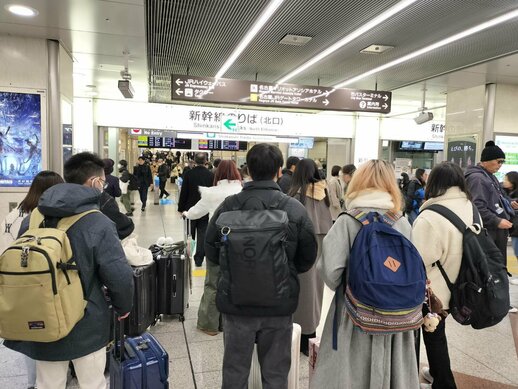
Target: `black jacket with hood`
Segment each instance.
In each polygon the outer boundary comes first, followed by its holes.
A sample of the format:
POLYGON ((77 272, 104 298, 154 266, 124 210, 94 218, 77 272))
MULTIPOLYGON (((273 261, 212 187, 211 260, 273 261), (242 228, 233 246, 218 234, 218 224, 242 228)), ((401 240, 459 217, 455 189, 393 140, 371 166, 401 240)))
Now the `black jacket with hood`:
POLYGON ((511 220, 511 216, 506 211, 502 201, 504 194, 496 177, 492 174, 486 171, 480 165, 468 167, 465 173, 465 176, 468 189, 472 197, 472 201, 476 206, 481 216, 485 228, 489 230, 497 230, 501 219, 511 220))
MULTIPOLYGON (((46 343, 39 342, 5 341, 5 346, 26 355, 35 360, 52 361, 66 361, 80 358, 99 350, 108 344, 110 336, 110 324, 112 317, 102 289, 103 285, 107 287, 109 296, 116 312, 123 314, 131 311, 133 295, 133 272, 125 257, 114 224, 103 213, 93 213, 85 216, 70 228, 67 232, 80 274, 84 293, 92 286, 84 316, 66 337, 58 341, 46 343)), ((45 217, 51 226, 60 218, 99 208, 99 191, 79 184, 57 184, 44 192, 39 201, 38 209, 45 217)), ((20 235, 28 229, 29 220, 27 217, 21 225, 20 235)))
MULTIPOLYGON (((282 209, 286 211, 289 219, 289 228, 286 249, 291 274, 290 279, 290 297, 281 305, 273 307, 246 306, 233 304, 230 291, 231 277, 230 273, 222 267, 218 287, 216 300, 217 306, 221 313, 243 316, 280 316, 291 315, 297 308, 299 292, 299 280, 297 274, 306 272, 313 266, 317 255, 317 244, 313 225, 303 205, 294 198, 288 198, 282 209), (225 289, 226 284, 229 288, 225 289)), ((209 223, 206 233, 205 246, 205 251, 207 259, 214 263, 219 265, 219 245, 221 238, 220 232, 215 225, 220 214, 228 210, 236 197, 243 206, 243 210, 260 210, 265 208, 264 204, 271 204, 278 195, 285 196, 281 193, 278 185, 272 181, 252 181, 244 184, 243 191, 233 196, 229 196, 215 212, 209 223)))

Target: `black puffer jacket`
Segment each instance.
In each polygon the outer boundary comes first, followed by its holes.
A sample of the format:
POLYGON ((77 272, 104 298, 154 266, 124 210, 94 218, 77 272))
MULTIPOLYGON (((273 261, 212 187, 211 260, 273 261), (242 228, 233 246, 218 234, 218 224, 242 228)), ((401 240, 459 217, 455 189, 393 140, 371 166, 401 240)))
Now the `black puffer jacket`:
POLYGON ((107 193, 103 192, 100 198, 100 211, 107 216, 110 220, 114 222, 117 230, 118 235, 121 240, 129 236, 134 231, 135 227, 133 222, 131 218, 120 212, 118 205, 114 198, 107 193))
MULTIPOLYGON (((112 317, 102 289, 103 285, 107 287, 109 296, 116 312, 123 314, 131 310, 133 298, 133 271, 127 262, 113 223, 104 214, 97 212, 85 216, 72 226, 67 233, 80 274, 83 291, 91 290, 84 316, 66 337, 54 342, 45 343, 39 342, 5 341, 5 346, 26 355, 35 360, 50 361, 67 361, 80 358, 99 350, 108 344, 110 336, 110 324, 112 317)), ((97 190, 76 184, 58 184, 45 191, 39 201, 38 210, 50 220, 62 218, 98 208, 100 194, 97 190)), ((29 220, 27 217, 21 225, 20 235, 28 229, 29 220)))
MULTIPOLYGON (((218 288, 216 301, 219 310, 223 313, 244 316, 282 316, 291 314, 297 309, 299 290, 299 282, 297 274, 308 271, 314 264, 317 254, 317 244, 312 223, 303 205, 295 199, 289 198, 282 209, 286 211, 289 219, 289 228, 287 242, 287 253, 291 275, 290 276, 290 297, 281 305, 273 307, 241 306, 234 305, 231 300, 229 290, 224 291, 218 288)), ((221 213, 229 210, 230 204, 234 203, 233 196, 237 197, 240 203, 244 205, 242 209, 251 210, 264 210, 264 204, 271 204, 280 193, 280 187, 273 181, 253 181, 245 184, 242 191, 236 195, 228 197, 216 211, 211 219, 206 232, 205 251, 207 259, 219 265, 219 244, 221 237, 220 232, 216 226, 216 221, 221 213)), ((230 285, 230 275, 228 271, 222 268, 218 285, 230 285)))

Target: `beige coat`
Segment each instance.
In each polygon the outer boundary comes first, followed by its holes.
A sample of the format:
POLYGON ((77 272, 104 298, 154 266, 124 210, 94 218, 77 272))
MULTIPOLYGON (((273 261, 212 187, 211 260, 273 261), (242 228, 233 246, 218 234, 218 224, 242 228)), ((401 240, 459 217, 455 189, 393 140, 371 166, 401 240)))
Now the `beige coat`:
POLYGON ((444 195, 427 200, 420 208, 420 213, 413 225, 412 236, 412 241, 421 255, 425 264, 428 278, 431 282, 432 289, 443 304, 445 309, 449 308, 451 294, 443 277, 438 267, 432 267, 433 263, 439 260, 452 283, 456 281, 461 266, 463 237, 460 231, 444 217, 432 211, 426 211, 426 208, 433 204, 438 204, 446 207, 452 211, 468 225, 473 224, 473 213, 472 204, 467 198, 466 194, 457 187, 453 187, 448 189, 444 195))
POLYGON ((328 190, 330 202, 330 207, 329 207, 333 221, 337 219, 338 215, 342 212, 342 208, 340 202, 343 197, 343 189, 339 177, 331 177, 328 181, 328 190))

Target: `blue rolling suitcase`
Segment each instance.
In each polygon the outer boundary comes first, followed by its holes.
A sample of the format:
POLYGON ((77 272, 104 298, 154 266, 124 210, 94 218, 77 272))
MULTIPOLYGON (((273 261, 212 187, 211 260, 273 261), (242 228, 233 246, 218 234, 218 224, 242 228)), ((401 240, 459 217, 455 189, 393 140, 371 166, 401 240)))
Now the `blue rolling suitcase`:
POLYGON ((124 339, 123 327, 116 317, 115 322, 115 344, 110 355, 110 389, 168 389, 169 362, 167 353, 157 340, 150 333, 145 333, 140 336, 127 338, 122 342, 119 340, 124 339), (120 344, 124 345, 121 350, 120 344))

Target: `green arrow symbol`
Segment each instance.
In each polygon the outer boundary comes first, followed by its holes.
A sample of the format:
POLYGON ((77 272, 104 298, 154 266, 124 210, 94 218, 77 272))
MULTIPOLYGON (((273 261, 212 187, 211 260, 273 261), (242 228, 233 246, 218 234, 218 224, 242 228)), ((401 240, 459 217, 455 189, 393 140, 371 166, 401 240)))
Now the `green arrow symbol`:
POLYGON ((236 126, 236 123, 232 122, 232 119, 228 119, 228 120, 224 122, 224 126, 229 130, 231 130, 233 129, 231 128, 236 126))

